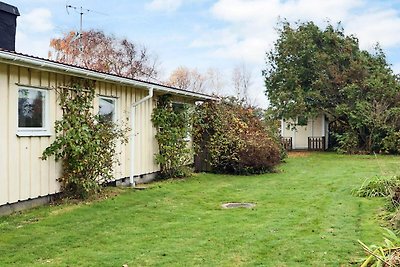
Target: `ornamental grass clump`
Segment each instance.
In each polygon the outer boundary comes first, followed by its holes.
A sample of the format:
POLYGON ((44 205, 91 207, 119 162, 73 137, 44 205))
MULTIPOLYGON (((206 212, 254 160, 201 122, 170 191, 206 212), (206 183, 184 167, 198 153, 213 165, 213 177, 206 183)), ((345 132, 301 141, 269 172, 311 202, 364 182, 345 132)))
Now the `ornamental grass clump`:
POLYGON ((246 108, 239 101, 232 99, 224 99, 221 103, 211 102, 206 102, 198 106, 196 112, 196 117, 194 125, 194 137, 195 153, 203 155, 207 154, 207 159, 213 172, 221 173, 242 174, 250 174, 270 172, 281 160, 280 144, 278 139, 269 132, 268 127, 256 114, 253 108, 246 108))
POLYGON ((353 195, 360 197, 386 197, 391 196, 395 193, 396 189, 400 187, 400 181, 399 177, 395 176, 390 177, 380 176, 375 176, 365 180, 363 184, 358 188, 352 191, 353 195))

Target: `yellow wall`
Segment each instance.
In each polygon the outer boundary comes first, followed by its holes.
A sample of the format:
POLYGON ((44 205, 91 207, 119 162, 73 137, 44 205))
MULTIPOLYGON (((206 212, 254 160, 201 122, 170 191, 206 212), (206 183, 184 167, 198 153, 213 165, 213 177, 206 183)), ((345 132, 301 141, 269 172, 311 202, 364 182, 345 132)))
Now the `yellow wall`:
MULTIPOLYGON (((61 85, 68 86, 69 76, 31 69, 0 63, 0 176, 0 205, 38 197, 56 193, 60 191, 60 186, 56 180, 61 174, 61 165, 55 162, 53 157, 45 161, 40 159, 43 150, 52 143, 55 137, 53 127, 55 120, 60 119, 62 114, 57 102, 55 90, 50 89, 61 85), (49 121, 52 135, 48 137, 17 137, 18 90, 19 84, 44 87, 49 88, 49 121)), ((154 155, 159 150, 154 136, 156 132, 151 123, 151 114, 156 102, 155 97, 136 107, 135 125, 136 133, 134 138, 135 144, 135 161, 134 174, 138 175, 152 173, 158 171, 159 167, 154 161, 154 155)), ((149 91, 117 84, 96 81, 96 91, 99 95, 117 97, 117 117, 119 122, 129 122, 131 104, 147 95, 149 91)), ((115 175, 116 179, 130 176, 130 144, 118 146, 118 157, 121 164, 115 167, 115 175)), ((98 97, 94 102, 94 112, 98 111, 98 97)))

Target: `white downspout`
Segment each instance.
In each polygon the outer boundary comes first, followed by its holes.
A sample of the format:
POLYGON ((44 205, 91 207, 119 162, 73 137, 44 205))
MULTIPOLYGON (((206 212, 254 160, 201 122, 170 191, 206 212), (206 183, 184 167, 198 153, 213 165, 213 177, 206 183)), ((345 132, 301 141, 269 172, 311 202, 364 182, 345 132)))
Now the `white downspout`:
POLYGON ((134 176, 134 172, 135 152, 135 140, 134 140, 136 135, 135 122, 136 124, 135 117, 135 109, 136 107, 149 99, 153 98, 153 87, 151 87, 150 86, 148 95, 141 99, 131 105, 131 126, 130 147, 131 152, 130 163, 130 178, 129 180, 130 186, 135 187, 134 176))

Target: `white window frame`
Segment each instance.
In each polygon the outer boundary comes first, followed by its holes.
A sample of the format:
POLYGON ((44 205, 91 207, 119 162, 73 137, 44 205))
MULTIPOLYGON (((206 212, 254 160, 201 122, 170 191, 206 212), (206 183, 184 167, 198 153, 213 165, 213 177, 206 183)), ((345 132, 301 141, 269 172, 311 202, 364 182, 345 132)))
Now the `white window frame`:
POLYGON ((99 98, 98 105, 98 109, 99 109, 98 113, 100 116, 100 101, 101 99, 112 100, 114 104, 114 113, 112 118, 112 122, 115 123, 116 123, 118 118, 117 119, 118 110, 117 99, 116 97, 104 96, 101 95, 97 97, 99 98))
POLYGON ((50 123, 49 120, 49 114, 50 110, 49 101, 49 91, 45 89, 40 89, 33 87, 23 86, 19 86, 17 92, 17 100, 16 107, 17 111, 16 113, 17 117, 16 121, 17 125, 17 131, 16 135, 20 137, 43 136, 51 136, 51 132, 49 128, 50 123), (19 92, 21 89, 24 90, 31 90, 38 91, 42 92, 42 93, 44 97, 44 109, 42 117, 43 121, 43 126, 41 127, 19 127, 19 116, 18 112, 19 106, 18 107, 19 97, 19 92))

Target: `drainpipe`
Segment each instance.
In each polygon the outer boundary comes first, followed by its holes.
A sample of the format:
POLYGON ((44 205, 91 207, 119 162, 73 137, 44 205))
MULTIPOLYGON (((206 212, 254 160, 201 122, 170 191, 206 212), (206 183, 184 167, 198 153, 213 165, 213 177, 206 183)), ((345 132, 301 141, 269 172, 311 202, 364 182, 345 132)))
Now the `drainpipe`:
POLYGON ((153 97, 153 87, 150 87, 149 90, 148 95, 143 98, 132 104, 131 109, 131 127, 132 125, 130 140, 131 157, 130 158, 130 181, 129 179, 130 186, 135 187, 134 176, 134 172, 135 152, 135 143, 134 141, 136 133, 135 124, 136 123, 135 118, 135 108, 139 105, 153 97))

